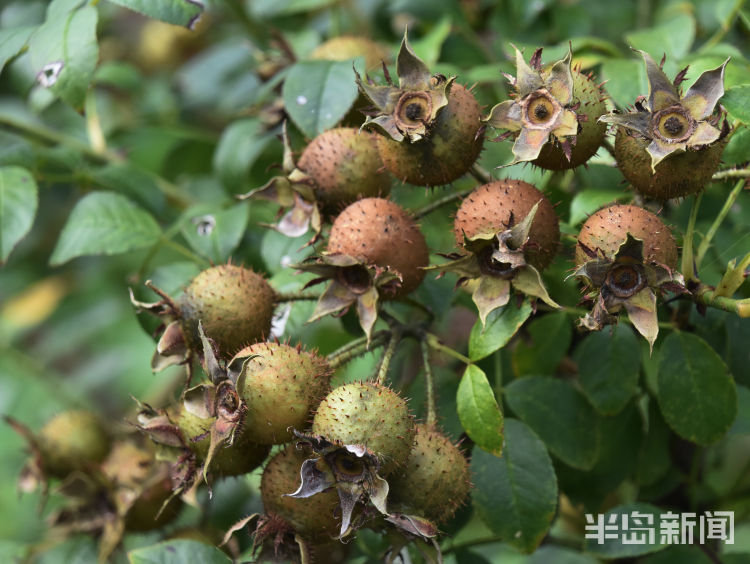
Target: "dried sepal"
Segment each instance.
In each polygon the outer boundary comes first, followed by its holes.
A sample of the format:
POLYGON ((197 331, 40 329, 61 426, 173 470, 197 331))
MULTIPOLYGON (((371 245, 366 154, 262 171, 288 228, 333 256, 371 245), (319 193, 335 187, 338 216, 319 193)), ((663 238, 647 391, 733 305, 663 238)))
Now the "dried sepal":
POLYGON ((495 128, 507 130, 515 135, 513 150, 514 158, 513 163, 537 160, 543 147, 552 137, 561 143, 574 139, 578 132, 578 117, 573 105, 573 76, 571 66, 571 54, 570 49, 565 57, 545 67, 540 66, 541 49, 537 50, 532 57, 532 65, 527 64, 521 52, 514 47, 516 54, 516 77, 510 81, 515 88, 515 98, 501 102, 492 108, 488 117, 484 121, 495 128))
POLYGON ((386 73, 387 84, 383 85, 372 84, 369 80, 363 80, 355 68, 355 79, 361 93, 372 103, 373 110, 361 127, 372 127, 394 140, 400 142, 406 140, 415 142, 429 135, 430 126, 436 118, 439 111, 447 105, 451 86, 455 77, 447 78, 441 75, 432 75, 426 65, 410 48, 406 31, 397 58, 398 85, 394 84, 386 73))
POLYGON ((658 64, 645 51, 636 51, 643 57, 649 86, 648 97, 637 100, 633 111, 625 113, 610 113, 600 117, 600 121, 613 125, 622 127, 650 141, 646 149, 651 158, 651 167, 654 174, 657 165, 672 154, 692 149, 696 150, 713 143, 723 137, 722 129, 717 127, 720 117, 716 115, 717 103, 724 93, 724 72, 729 59, 725 60, 719 67, 704 72, 682 97, 676 85, 680 80, 670 81, 658 64))

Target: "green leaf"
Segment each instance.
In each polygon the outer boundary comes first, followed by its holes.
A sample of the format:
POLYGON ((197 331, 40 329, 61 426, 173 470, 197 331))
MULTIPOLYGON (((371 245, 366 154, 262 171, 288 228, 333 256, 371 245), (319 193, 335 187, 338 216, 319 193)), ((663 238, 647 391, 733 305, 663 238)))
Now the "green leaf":
POLYGON ((124 196, 110 192, 91 192, 78 202, 67 220, 50 260, 50 265, 59 265, 73 258, 85 255, 113 255, 153 245, 157 242, 161 234, 161 229, 153 217, 124 196))
POLYGON ((351 61, 330 61, 316 60, 299 62, 290 68, 282 89, 282 95, 286 110, 293 122, 307 137, 312 138, 337 124, 349 110, 357 97, 358 91, 355 81, 351 61))
POLYGON ((680 436, 701 445, 707 445, 718 441, 732 425, 737 413, 737 394, 734 382, 724 361, 703 339, 693 334, 682 332, 673 332, 665 340, 659 352, 658 399, 661 410, 667 423, 680 436))
POLYGON ((720 102, 726 109, 730 116, 746 124, 750 124, 750 84, 743 84, 727 89, 720 102))
POLYGON ((528 301, 524 301, 521 307, 517 307, 512 303, 491 312, 483 329, 481 321, 477 320, 471 331, 469 341, 469 357, 473 362, 486 357, 506 345, 531 314, 531 307, 528 301))
POLYGON ((77 110, 81 110, 87 90, 94 74, 98 58, 98 47, 96 33, 98 13, 95 7, 88 4, 69 0, 53 0, 48 9, 46 21, 31 38, 29 46, 32 68, 37 77, 39 84, 49 89, 77 110))
POLYGON ((597 411, 603 414, 615 414, 625 406, 636 390, 640 371, 640 355, 633 353, 638 350, 638 339, 628 325, 620 324, 608 330, 591 333, 585 337, 572 356, 578 365, 579 375, 582 391, 597 411))
POLYGON ((677 545, 657 553, 641 560, 641 564, 712 564, 713 560, 706 555, 701 549, 696 546, 684 545, 677 545))
POLYGON ((639 485, 645 486, 653 484, 667 473, 671 465, 671 459, 669 448, 671 433, 658 408, 656 401, 649 397, 648 406, 648 428, 642 444, 638 459, 638 465, 635 476, 639 485))
POLYGON ((481 450, 475 450, 472 455, 471 466, 472 479, 475 487, 472 491, 472 499, 477 514, 493 533, 497 534, 506 542, 527 553, 532 553, 547 533, 556 509, 558 492, 556 479, 552 463, 543 443, 525 424, 513 419, 507 419, 505 423, 506 444, 501 459, 481 450))
POLYGON ((592 214, 607 204, 632 199, 632 195, 623 191, 607 190, 593 190, 587 189, 576 194, 573 198, 570 205, 570 225, 576 225, 588 218, 588 216, 592 214))
POLYGON ((660 516, 663 512, 658 508, 649 504, 641 502, 617 506, 602 516, 605 524, 613 524, 616 528, 608 532, 616 538, 596 538, 596 531, 587 527, 593 527, 597 520, 597 515, 591 515, 593 523, 587 525, 586 539, 584 546, 585 552, 608 559, 633 557, 658 551, 664 549, 667 545, 661 543, 659 532, 660 528, 660 516), (640 517, 645 528, 654 530, 654 542, 650 544, 647 531, 642 544, 622 544, 622 534, 630 535, 635 533, 632 529, 633 512, 638 512, 643 515, 652 515, 652 524, 647 524, 647 517, 640 517), (627 516, 631 529, 625 534, 622 528, 623 520, 622 516, 627 516))
POLYGON ((605 60, 602 64, 601 71, 601 78, 607 81, 606 88, 607 92, 619 108, 623 108, 634 103, 636 98, 640 95, 648 95, 648 84, 642 62, 617 58, 605 60))
POLYGON ((226 209, 221 209, 211 205, 201 205, 195 206, 186 212, 182 230, 183 235, 193 250, 209 259, 215 264, 226 262, 239 244, 245 232, 249 217, 249 207, 248 202, 240 202, 226 209))
POLYGON ((153 175, 127 162, 112 164, 97 168, 90 174, 95 182, 101 186, 120 193, 133 199, 156 213, 162 211, 165 203, 165 198, 163 192, 161 192, 153 175))
MULTIPOLYGON (((750 160, 750 128, 742 126, 734 131, 722 155, 722 161, 729 165, 738 165, 746 162, 750 160)), ((748 113, 747 117, 750 118, 750 105, 748 105, 748 113)), ((747 93, 750 94, 750 88, 747 93)), ((732 114, 736 117, 736 114, 732 114)))
POLYGON ((567 464, 575 468, 586 470, 592 468, 597 459, 599 448, 599 423, 597 415, 588 403, 582 393, 572 386, 569 382, 549 377, 526 377, 515 380, 505 388, 506 399, 511 409, 542 439, 549 450, 567 464))
POLYGON ((552 545, 544 545, 537 550, 527 559, 526 564, 546 564, 550 563, 559 564, 598 564, 598 560, 592 557, 570 549, 552 545))
POLYGON ((32 34, 37 29, 32 26, 25 26, 0 30, 0 74, 8 62, 19 54, 25 49, 32 34))
POLYGON ((235 121, 224 130, 214 155, 213 165, 224 185, 233 193, 237 194, 247 191, 247 185, 248 173, 252 165, 269 143, 275 137, 270 133, 263 133, 263 127, 260 120, 252 118, 235 121))
POLYGON ((517 375, 553 375, 557 366, 565 355, 572 340, 572 326, 570 318, 565 312, 554 312, 535 319, 528 325, 528 331, 530 335, 530 342, 521 341, 514 350, 512 358, 515 371, 517 375))
POLYGON ((298 13, 311 11, 323 8, 336 2, 336 0, 253 0, 249 5, 250 9, 254 16, 261 18, 267 18, 298 13))
POLYGON ((128 557, 130 564, 231 564, 232 560, 220 549, 203 542, 192 540, 179 539, 167 541, 128 552, 128 557))
POLYGON ((38 203, 38 188, 32 175, 28 170, 18 167, 1 167, 0 172, 0 264, 4 263, 17 243, 30 231, 36 214, 38 203))
POLYGON ((669 22, 655 27, 639 30, 626 34, 625 38, 630 46, 648 53, 658 62, 664 53, 668 61, 675 63, 688 54, 695 38, 696 28, 695 18, 691 15, 683 13, 670 18, 669 22))
POLYGON ((503 445, 503 416, 484 372, 475 365, 468 365, 457 389, 457 410, 461 423, 469 437, 481 448, 496 456, 501 456, 503 445))
POLYGON ((110 2, 125 7, 154 19, 157 19, 165 22, 190 28, 192 29, 204 10, 203 2, 200 0, 110 0, 110 2))

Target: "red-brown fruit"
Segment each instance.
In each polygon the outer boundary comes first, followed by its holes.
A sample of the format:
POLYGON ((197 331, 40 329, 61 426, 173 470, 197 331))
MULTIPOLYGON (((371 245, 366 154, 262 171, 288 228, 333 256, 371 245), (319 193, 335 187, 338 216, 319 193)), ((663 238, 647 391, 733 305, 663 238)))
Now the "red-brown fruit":
POLYGON ((406 140, 399 142, 385 136, 379 136, 378 146, 383 162, 395 177, 402 181, 421 186, 437 186, 452 182, 467 172, 479 156, 484 140, 484 134, 480 129, 482 116, 480 106, 471 92, 461 85, 454 83, 451 87, 448 96, 449 103, 439 111, 425 138, 413 143, 406 140))
MULTIPOLYGON (((648 210, 632 205, 613 205, 602 209, 589 217, 582 227, 577 241, 594 251, 601 250, 608 258, 613 259, 619 248, 625 241, 628 233, 643 242, 643 255, 645 263, 653 261, 671 268, 676 267, 678 258, 677 246, 669 230, 657 216, 648 210)), ((584 251, 581 245, 576 245, 575 260, 578 266, 592 259, 584 251)))
POLYGON ((429 251, 425 240, 417 225, 409 214, 396 204, 388 200, 379 198, 367 198, 356 202, 347 207, 335 220, 330 231, 327 252, 349 255, 370 265, 392 268, 402 276, 401 286, 392 294, 381 297, 388 298, 406 295, 418 287, 424 277, 425 272, 422 268, 429 264, 429 251))
POLYGON ((529 242, 525 252, 527 263, 542 271, 551 262, 557 251, 560 237, 558 219, 553 207, 544 194, 527 182, 517 180, 505 179, 480 186, 464 199, 456 214, 454 225, 454 235, 458 246, 464 246, 464 236, 469 239, 479 234, 490 232, 494 233, 503 231, 521 222, 528 214, 535 204, 539 203, 529 234, 529 242))
POLYGON ((323 132, 312 140, 304 150, 297 163, 297 168, 310 176, 314 183, 313 189, 317 200, 326 214, 337 214, 343 207, 362 197, 386 197, 390 192, 392 179, 384 168, 377 147, 377 135, 367 131, 358 132, 358 129, 340 127, 323 132))

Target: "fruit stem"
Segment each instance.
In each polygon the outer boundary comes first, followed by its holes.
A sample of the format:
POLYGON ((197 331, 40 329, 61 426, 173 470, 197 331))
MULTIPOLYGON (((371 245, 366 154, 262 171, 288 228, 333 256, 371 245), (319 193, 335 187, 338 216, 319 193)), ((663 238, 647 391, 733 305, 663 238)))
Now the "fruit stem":
POLYGON ((376 383, 381 386, 384 385, 390 364, 396 349, 397 344, 401 340, 402 334, 400 329, 397 328, 392 330, 388 344, 383 354, 376 378, 376 383))
POLYGON ((468 365, 472 364, 472 360, 451 348, 439 342, 439 338, 434 334, 425 332, 423 339, 430 348, 443 353, 468 365))
POLYGON ((682 273, 686 281, 695 280, 697 267, 694 260, 693 247, 693 243, 696 220, 702 197, 702 193, 695 195, 692 205, 688 225, 683 241, 683 248, 681 268, 682 273))
POLYGON ((750 317, 750 298, 741 299, 739 300, 716 295, 714 290, 707 286, 703 286, 698 290, 695 298, 696 302, 728 312, 736 314, 742 318, 746 318, 750 317))
POLYGON ((718 230, 721 224, 728 214, 745 184, 745 179, 742 179, 737 182, 727 198, 722 208, 707 232, 705 238, 701 241, 696 254, 695 261, 697 270, 709 247, 712 239, 718 230))
POLYGON ((386 330, 382 330, 373 334, 368 346, 367 337, 362 337, 354 340, 327 355, 327 360, 331 369, 334 370, 353 359, 381 346, 386 342, 386 338, 390 335, 390 331, 386 330))
POLYGON ((462 199, 472 192, 474 188, 456 192, 455 192, 441 198, 411 213, 415 220, 419 220, 425 216, 440 208, 457 200, 462 199))
POLYGON ((476 163, 470 167, 469 172, 474 178, 481 182, 486 184, 491 182, 492 178, 490 173, 477 164, 476 163))
POLYGON ((300 292, 291 292, 289 293, 277 293, 275 297, 275 302, 278 303, 310 300, 308 301, 318 300, 320 297, 320 295, 312 294, 307 294, 300 292))
POLYGON ((427 408, 426 423, 428 427, 434 427, 437 423, 437 413, 435 393, 435 384, 429 360, 429 346, 425 339, 420 339, 420 345, 425 376, 426 392, 426 404, 427 408))

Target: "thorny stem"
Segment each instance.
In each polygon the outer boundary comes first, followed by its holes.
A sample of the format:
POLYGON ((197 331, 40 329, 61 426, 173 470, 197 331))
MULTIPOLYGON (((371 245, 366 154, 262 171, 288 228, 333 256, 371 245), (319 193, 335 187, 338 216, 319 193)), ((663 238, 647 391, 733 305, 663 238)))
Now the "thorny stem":
POLYGON ((419 220, 436 210, 457 200, 462 199, 472 192, 474 188, 452 193, 451 193, 413 212, 413 216, 415 220, 419 220))
POLYGON ((712 176, 712 180, 716 181, 719 180, 723 180, 733 178, 746 178, 750 177, 750 169, 744 168, 746 169, 730 169, 717 172, 712 176))
POLYGON ((328 363, 332 371, 352 360, 383 345, 391 333, 389 330, 382 330, 375 333, 372 337, 368 346, 367 337, 362 337, 348 343, 327 356, 328 363))
MULTIPOLYGON (((40 125, 28 123, 14 119, 6 114, 0 113, 0 124, 17 131, 29 137, 34 137, 48 144, 55 145, 61 145, 69 147, 80 153, 89 159, 101 164, 121 164, 127 162, 124 157, 110 150, 98 150, 91 147, 87 144, 73 137, 40 125)), ((154 180, 158 188, 169 198, 181 207, 187 207, 191 202, 179 188, 165 179, 151 172, 147 172, 154 180)))
POLYGON ((714 290, 707 286, 703 286, 696 292, 695 301, 704 305, 722 310, 731 313, 735 314, 742 318, 746 318, 750 317, 750 298, 740 299, 739 300, 721 296, 716 296, 714 290))
POLYGON ((429 347, 425 340, 421 339, 420 345, 425 376, 426 392, 426 402, 427 408, 426 423, 428 427, 434 427, 437 422, 437 413, 435 393, 435 385, 430 363, 429 358, 429 347))
POLYGON ((425 332, 423 337, 424 341, 430 348, 443 353, 468 365, 473 363, 469 358, 449 347, 440 343, 439 338, 435 335, 431 333, 425 332))
POLYGON ((742 179, 737 182, 727 198, 722 208, 707 232, 705 237, 700 244, 697 251, 695 259, 696 269, 698 268, 710 245, 712 239, 718 230, 721 224, 728 214, 731 208, 734 204, 740 192, 745 184, 745 180, 742 179))
POLYGON ((493 181, 491 174, 476 163, 470 167, 469 172, 474 178, 483 183, 489 183, 493 181))
POLYGON ((376 378, 376 383, 381 386, 385 384, 385 382, 390 364, 396 349, 396 347, 402 336, 401 330, 397 328, 392 330, 388 344, 384 352, 376 378))
POLYGON ((696 220, 702 197, 702 193, 696 195, 693 201, 686 233, 683 242, 683 248, 681 270, 686 281, 694 280, 696 275, 697 268, 695 262, 693 254, 693 243, 696 220))
POLYGON ((280 293, 276 294, 275 301, 277 303, 300 301, 304 301, 306 300, 311 301, 320 299, 320 294, 308 294, 300 292, 291 292, 289 293, 280 293))

